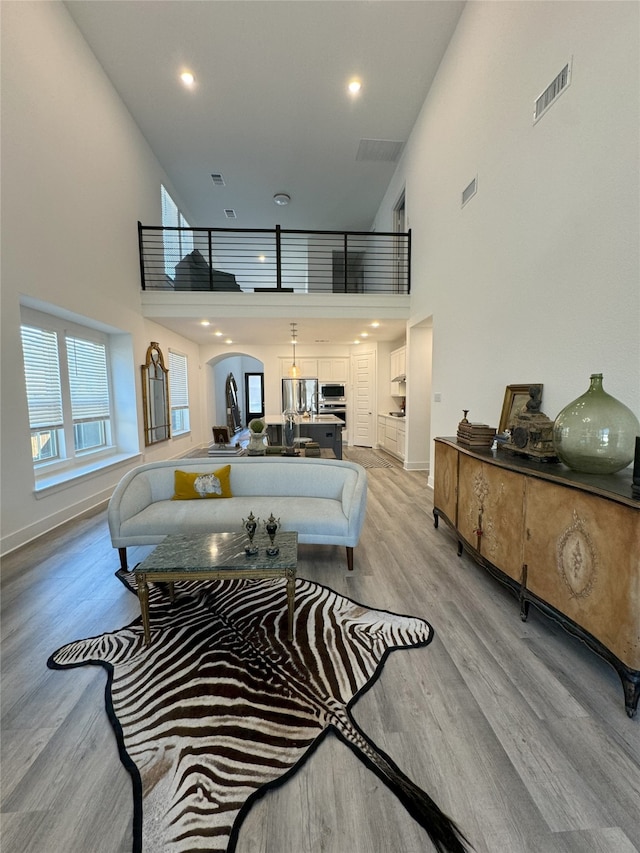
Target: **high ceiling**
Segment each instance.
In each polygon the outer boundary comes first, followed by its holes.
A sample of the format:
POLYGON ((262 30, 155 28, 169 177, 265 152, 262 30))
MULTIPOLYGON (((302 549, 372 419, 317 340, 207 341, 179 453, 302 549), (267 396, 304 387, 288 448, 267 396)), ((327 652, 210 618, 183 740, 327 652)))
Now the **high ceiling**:
POLYGON ((307 230, 369 230, 398 161, 357 157, 362 140, 406 142, 465 4, 454 0, 203 0, 68 0, 65 5, 169 177, 177 200, 193 226, 253 228, 297 228, 307 230), (195 85, 187 90, 178 75, 188 68, 195 76, 195 85), (291 195, 290 205, 279 207, 272 200, 279 191, 291 195), (346 86, 355 77, 363 86, 355 97, 346 86), (212 173, 222 174, 224 186, 214 185, 212 173), (234 209, 237 219, 228 220, 224 209, 234 209))

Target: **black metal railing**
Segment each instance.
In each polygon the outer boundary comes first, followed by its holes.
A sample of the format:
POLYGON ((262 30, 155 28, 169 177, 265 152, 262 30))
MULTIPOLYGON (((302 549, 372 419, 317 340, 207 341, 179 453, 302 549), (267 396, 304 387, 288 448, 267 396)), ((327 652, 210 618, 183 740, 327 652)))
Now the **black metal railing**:
POLYGON ((210 291, 323 293, 408 294, 410 290, 410 232, 394 233, 284 230, 278 226, 274 229, 190 228, 150 227, 138 223, 142 290, 210 291))

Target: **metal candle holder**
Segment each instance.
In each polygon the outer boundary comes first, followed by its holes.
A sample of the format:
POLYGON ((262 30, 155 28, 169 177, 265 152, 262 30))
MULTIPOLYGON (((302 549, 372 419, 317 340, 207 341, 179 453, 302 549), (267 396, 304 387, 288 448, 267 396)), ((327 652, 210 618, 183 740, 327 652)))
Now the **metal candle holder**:
POLYGON ((279 548, 274 543, 276 534, 281 525, 279 517, 277 520, 271 512, 269 519, 264 522, 264 527, 271 543, 270 547, 267 547, 266 552, 268 556, 276 556, 279 552, 279 548))
POLYGON ((249 544, 245 547, 245 551, 248 556, 255 556, 258 552, 258 547, 253 545, 253 541, 257 528, 258 528, 259 518, 255 518, 251 511, 247 519, 242 519, 243 527, 247 534, 249 539, 249 544))

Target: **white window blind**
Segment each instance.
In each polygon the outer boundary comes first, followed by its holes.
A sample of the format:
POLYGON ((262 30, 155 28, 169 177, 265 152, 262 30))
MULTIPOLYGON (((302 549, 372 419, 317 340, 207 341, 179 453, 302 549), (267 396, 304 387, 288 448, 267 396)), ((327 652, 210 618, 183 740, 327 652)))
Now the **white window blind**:
POLYGON ((186 356, 181 354, 169 351, 169 380, 170 402, 171 407, 188 407, 187 359, 186 356))
POLYGON ((169 392, 172 432, 177 433, 186 432, 190 429, 189 412, 188 387, 187 356, 169 350, 169 392))
POLYGON ((24 325, 21 329, 30 428, 41 430, 61 427, 63 423, 63 411, 58 352, 57 332, 24 325))
POLYGON ((106 348, 104 344, 75 337, 67 336, 66 341, 72 417, 74 423, 104 419, 108 419, 110 415, 110 407, 106 348))

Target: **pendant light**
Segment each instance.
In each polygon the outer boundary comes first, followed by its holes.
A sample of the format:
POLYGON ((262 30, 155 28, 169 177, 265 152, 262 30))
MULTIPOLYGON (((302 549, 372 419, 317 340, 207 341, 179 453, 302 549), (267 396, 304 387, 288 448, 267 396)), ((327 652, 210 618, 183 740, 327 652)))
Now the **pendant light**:
POLYGON ((296 353, 297 327, 297 323, 291 323, 291 337, 293 357, 292 364, 289 370, 289 378, 299 378, 300 374, 300 371, 296 364, 296 353))

